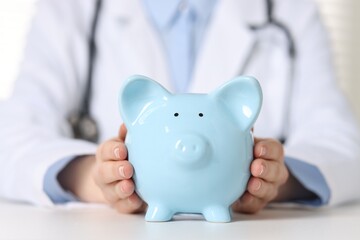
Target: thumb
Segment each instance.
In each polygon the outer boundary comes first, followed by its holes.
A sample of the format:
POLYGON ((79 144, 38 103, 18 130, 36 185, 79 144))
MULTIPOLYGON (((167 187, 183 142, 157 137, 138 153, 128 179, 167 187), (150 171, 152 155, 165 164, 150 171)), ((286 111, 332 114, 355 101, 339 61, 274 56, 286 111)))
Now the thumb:
POLYGON ((120 127, 118 135, 121 140, 125 141, 126 136, 127 132, 127 129, 124 123, 120 126, 120 127))

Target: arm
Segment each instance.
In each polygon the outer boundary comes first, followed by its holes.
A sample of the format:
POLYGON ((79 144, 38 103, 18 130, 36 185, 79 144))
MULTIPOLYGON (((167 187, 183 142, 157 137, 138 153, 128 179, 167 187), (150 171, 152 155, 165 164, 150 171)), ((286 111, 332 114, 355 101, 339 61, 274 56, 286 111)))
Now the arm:
POLYGON ((83 25, 82 18, 85 10, 78 12, 77 5, 71 1, 65 1, 43 0, 38 3, 38 13, 34 19, 29 35, 24 58, 18 80, 15 84, 13 96, 5 102, 0 103, 0 130, 1 134, 0 143, 0 195, 7 198, 30 202, 40 205, 53 204, 43 190, 44 175, 51 165, 60 160, 68 157, 95 153, 97 145, 82 141, 72 139, 72 131, 67 119, 72 112, 76 111, 82 96, 82 92, 85 76, 87 53, 86 46, 86 32, 87 26, 83 25))
MULTIPOLYGON (((357 172, 360 167, 360 138, 359 129, 348 103, 338 87, 335 76, 329 44, 325 30, 321 22, 316 8, 313 3, 306 3, 311 5, 303 15, 303 23, 296 27, 290 23, 297 44, 298 54, 296 61, 296 77, 294 81, 288 138, 285 147, 285 155, 302 161, 318 168, 322 174, 331 191, 329 202, 330 205, 352 201, 360 198, 360 188, 349 187, 349 182, 360 182, 360 176, 357 172)), ((298 169, 292 168, 294 175, 298 174, 298 169)))
POLYGON ((285 22, 292 32, 296 42, 297 54, 295 69, 296 76, 292 92, 292 99, 290 109, 290 125, 287 142, 284 148, 278 143, 267 140, 269 147, 277 149, 278 154, 262 157, 256 153, 256 145, 254 156, 262 160, 255 159, 251 166, 252 177, 249 182, 247 191, 241 199, 233 205, 234 210, 245 212, 254 212, 258 211, 271 201, 292 201, 314 205, 335 204, 360 198, 360 191, 348 186, 349 178, 353 182, 360 182, 359 175, 355 172, 360 168, 359 131, 357 125, 347 103, 336 84, 328 43, 325 32, 314 4, 310 2, 300 1, 295 3, 291 1, 279 1, 277 7, 278 15, 283 17, 280 21, 285 22), (259 175, 261 162, 274 167, 268 167, 259 175), (298 8, 298 16, 293 15, 294 11, 288 10, 298 8), (280 152, 285 152, 287 164, 284 163, 284 155, 280 152), (275 172, 278 178, 269 177, 275 172))

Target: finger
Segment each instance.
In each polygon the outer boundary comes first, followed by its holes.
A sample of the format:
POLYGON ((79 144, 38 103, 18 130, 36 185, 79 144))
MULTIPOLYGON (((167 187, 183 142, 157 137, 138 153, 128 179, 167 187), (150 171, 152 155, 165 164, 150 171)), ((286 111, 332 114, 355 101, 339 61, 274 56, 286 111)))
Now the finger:
POLYGON ((247 191, 255 197, 264 200, 265 202, 269 202, 277 196, 278 189, 276 185, 272 183, 269 183, 264 181, 259 178, 255 178, 253 177, 248 181, 247 191))
POLYGON ((102 144, 98 147, 96 155, 97 161, 104 162, 104 161, 115 160, 125 160, 127 157, 127 150, 125 145, 123 141, 119 141, 115 139, 114 139, 107 141, 102 144))
POLYGON ((130 196, 134 193, 135 186, 132 180, 128 179, 130 180, 123 180, 115 183, 109 184, 106 185, 102 187, 103 194, 106 200, 107 200, 111 203, 114 203, 120 200, 128 198, 130 196))
POLYGON ((285 166, 283 163, 261 159, 255 159, 251 164, 250 168, 251 174, 255 177, 257 177, 272 183, 277 182, 284 178, 285 178, 285 166))
POLYGON ((120 139, 124 141, 125 141, 126 136, 127 132, 127 129, 124 123, 120 126, 119 133, 119 135, 118 133, 120 139))
POLYGON ((118 161, 109 161, 98 164, 97 174, 96 178, 98 183, 107 184, 112 182, 126 179, 130 179, 133 175, 133 168, 131 164, 127 161, 122 160, 118 161))
POLYGON ((274 139, 256 139, 255 142, 254 150, 254 154, 255 158, 261 158, 278 161, 283 161, 284 152, 282 144, 278 141, 274 139))
POLYGON ((252 195, 248 192, 245 192, 245 194, 231 206, 234 211, 243 213, 252 214, 256 213, 265 207, 267 203, 261 199, 256 197, 252 195))
POLYGON ((146 207, 146 203, 135 193, 132 194, 132 195, 125 199, 120 200, 115 203, 112 205, 118 212, 123 213, 134 213, 141 212, 145 211, 146 207))

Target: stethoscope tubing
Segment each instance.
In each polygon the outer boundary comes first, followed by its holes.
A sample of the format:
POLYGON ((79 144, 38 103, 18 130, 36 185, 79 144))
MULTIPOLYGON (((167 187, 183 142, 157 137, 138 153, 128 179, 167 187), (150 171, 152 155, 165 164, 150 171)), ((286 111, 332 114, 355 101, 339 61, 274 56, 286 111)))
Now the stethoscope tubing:
MULTIPOLYGON (((91 26, 91 30, 88 45, 89 57, 86 84, 83 100, 81 103, 78 115, 72 123, 76 138, 81 138, 93 142, 98 142, 99 132, 96 122, 90 112, 90 104, 92 92, 93 76, 95 65, 97 48, 95 39, 103 1, 101 0, 96 0, 94 15, 91 26)), ((289 126, 289 121, 291 101, 291 95, 293 91, 295 72, 296 48, 294 40, 290 30, 285 25, 274 18, 273 14, 274 4, 274 0, 266 0, 266 12, 267 20, 264 24, 257 26, 249 26, 253 31, 260 30, 270 26, 275 26, 283 32, 288 42, 288 53, 290 61, 289 86, 288 85, 289 91, 286 91, 285 108, 283 112, 284 116, 283 115, 284 122, 281 134, 279 140, 284 143, 285 141, 289 126)), ((244 75, 250 64, 252 62, 259 44, 259 40, 255 40, 248 53, 248 55, 240 71, 240 75, 244 75)))

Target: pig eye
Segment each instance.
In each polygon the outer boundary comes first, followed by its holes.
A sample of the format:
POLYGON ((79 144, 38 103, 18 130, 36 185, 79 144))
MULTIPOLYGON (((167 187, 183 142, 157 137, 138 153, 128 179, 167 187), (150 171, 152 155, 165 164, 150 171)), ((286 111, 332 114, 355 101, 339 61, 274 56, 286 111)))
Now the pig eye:
POLYGON ((177 117, 179 116, 179 113, 174 113, 174 116, 177 117))
POLYGON ((203 117, 205 115, 203 113, 199 113, 199 117, 203 117))

